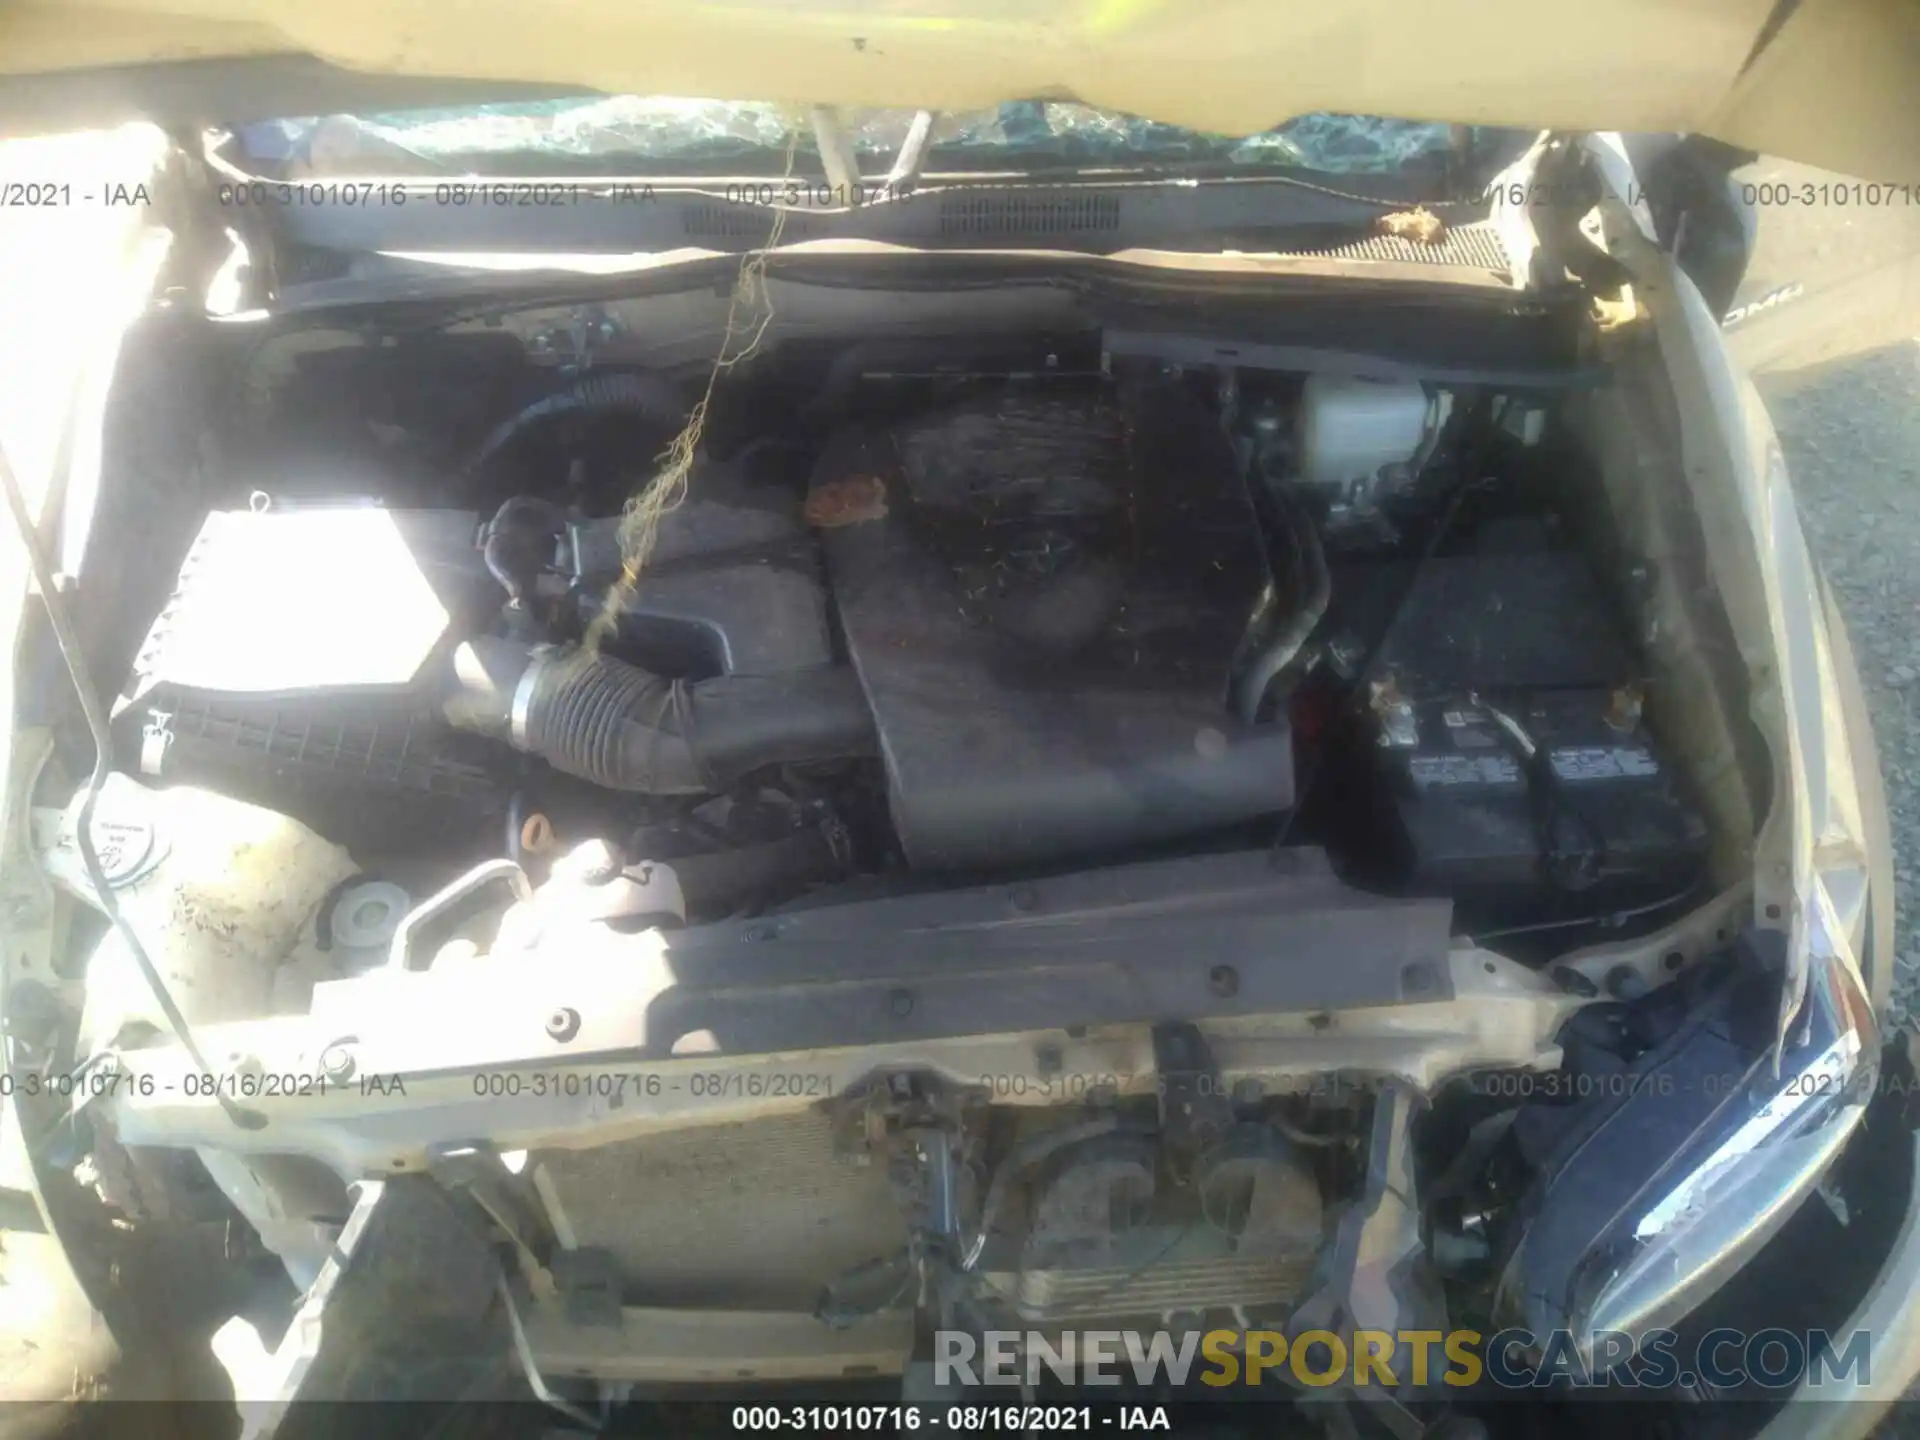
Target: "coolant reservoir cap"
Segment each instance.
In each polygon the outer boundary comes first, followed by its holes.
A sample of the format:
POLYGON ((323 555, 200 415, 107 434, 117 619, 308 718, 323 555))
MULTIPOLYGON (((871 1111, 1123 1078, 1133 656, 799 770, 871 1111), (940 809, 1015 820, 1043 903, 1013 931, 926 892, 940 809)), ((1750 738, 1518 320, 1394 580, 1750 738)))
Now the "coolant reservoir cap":
MULTIPOLYGON (((101 793, 91 822, 90 835, 108 887, 116 890, 127 887, 151 872, 165 857, 166 847, 144 804, 144 792, 110 787, 101 793)), ((77 839, 70 841, 78 858, 77 839)), ((77 810, 72 834, 77 835, 77 810)))
MULTIPOLYGON (((171 847, 150 806, 151 792, 118 772, 109 774, 94 807, 89 833, 108 889, 126 889, 149 874, 166 859, 171 847)), ((85 870, 78 842, 79 819, 85 803, 84 788, 64 808, 36 808, 30 817, 34 844, 50 879, 85 899, 95 889, 85 870)))
POLYGON ((117 817, 104 820, 96 817, 92 827, 93 842, 109 887, 117 889, 129 884, 145 873, 157 847, 154 826, 142 819, 117 817))

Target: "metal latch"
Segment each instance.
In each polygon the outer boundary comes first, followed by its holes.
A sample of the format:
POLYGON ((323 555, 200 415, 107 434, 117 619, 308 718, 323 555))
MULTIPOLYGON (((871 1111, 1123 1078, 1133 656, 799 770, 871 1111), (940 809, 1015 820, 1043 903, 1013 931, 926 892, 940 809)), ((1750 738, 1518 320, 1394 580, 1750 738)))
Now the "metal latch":
POLYGON ((1196 1159, 1225 1136, 1234 1123, 1231 1101, 1203 1034, 1191 1022, 1157 1024, 1151 1033, 1159 1085, 1159 1111, 1162 1145, 1175 1162, 1174 1174, 1191 1177, 1196 1159))
POLYGON ((166 757, 175 738, 172 726, 173 714, 151 709, 147 724, 143 727, 139 771, 146 776, 161 777, 166 757))

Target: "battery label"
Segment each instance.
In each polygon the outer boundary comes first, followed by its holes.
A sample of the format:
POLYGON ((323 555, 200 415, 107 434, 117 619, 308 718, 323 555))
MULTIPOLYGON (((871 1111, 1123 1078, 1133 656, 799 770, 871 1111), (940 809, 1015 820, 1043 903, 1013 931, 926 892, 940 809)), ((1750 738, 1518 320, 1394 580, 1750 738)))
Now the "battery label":
POLYGON ((1659 766, 1649 751, 1637 746, 1608 747, 1598 746, 1557 748, 1551 752, 1551 762, 1555 773, 1560 779, 1570 782, 1624 778, 1642 778, 1659 775, 1659 766))
POLYGON ((1471 755, 1454 754, 1450 755, 1417 755, 1409 759, 1409 774, 1418 787, 1513 785, 1520 781, 1521 771, 1518 762, 1510 756, 1502 754, 1471 755))

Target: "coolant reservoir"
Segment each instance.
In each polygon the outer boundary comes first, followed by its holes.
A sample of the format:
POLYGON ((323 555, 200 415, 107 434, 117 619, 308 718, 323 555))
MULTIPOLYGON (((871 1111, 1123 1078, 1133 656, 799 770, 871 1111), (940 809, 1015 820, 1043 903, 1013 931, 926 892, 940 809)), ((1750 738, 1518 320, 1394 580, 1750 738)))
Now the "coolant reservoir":
MULTIPOLYGON (((204 789, 181 787, 156 790, 115 772, 102 788, 92 821, 93 842, 108 886, 190 1024, 252 1019, 286 1008, 304 1008, 305 996, 287 993, 285 971, 298 969, 310 922, 324 897, 357 869, 345 850, 285 815, 204 789)), ((124 1025, 143 1021, 165 1032, 165 1019, 134 959, 116 932, 108 932, 88 963, 81 1040, 84 1054, 112 1041, 124 1025)), ((35 811, 35 843, 50 880, 78 898, 100 908, 76 844, 81 792, 65 810, 35 811)))
MULTIPOLYGON (((105 881, 186 1021, 193 1026, 306 1010, 315 980, 326 977, 332 961, 315 947, 311 922, 323 900, 356 870, 346 851, 288 816, 207 790, 179 786, 156 791, 116 772, 108 777, 96 804, 90 831, 105 881)), ((305 1290, 318 1276, 336 1236, 323 1217, 346 1211, 341 1179, 304 1156, 241 1156, 218 1149, 197 1151, 210 1177, 284 1264, 295 1286, 305 1290)), ((88 959, 78 1053, 86 1057, 116 1044, 129 1026, 148 1025, 165 1035, 169 1027, 145 977, 118 931, 110 928, 88 959)), ((76 843, 83 790, 65 810, 34 811, 35 845, 51 882, 83 901, 101 909, 76 843)))

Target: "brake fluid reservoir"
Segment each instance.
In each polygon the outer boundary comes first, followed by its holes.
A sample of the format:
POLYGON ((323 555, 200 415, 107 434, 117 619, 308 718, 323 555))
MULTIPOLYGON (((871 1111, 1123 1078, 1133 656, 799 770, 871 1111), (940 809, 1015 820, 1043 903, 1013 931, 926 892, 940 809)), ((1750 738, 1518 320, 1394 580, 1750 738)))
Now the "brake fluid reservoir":
POLYGON ((1386 382, 1316 373, 1304 381, 1297 419, 1299 478, 1306 485, 1347 494, 1368 492, 1383 466, 1410 463, 1421 448, 1429 425, 1430 399, 1419 382, 1386 382))
MULTIPOLYGON (((122 915, 137 935, 189 1024, 257 1018, 287 1006, 280 974, 302 944, 321 901, 356 869, 347 852, 291 817, 207 790, 181 786, 156 791, 115 772, 102 788, 91 824, 95 850, 122 915)), ((86 1051, 111 1042, 125 1023, 144 1021, 165 1032, 165 1019, 133 957, 116 932, 107 933, 88 963, 81 1040, 86 1051)), ((83 792, 64 810, 35 811, 35 844, 52 882, 94 908, 102 908, 81 859, 76 837, 83 792)))

